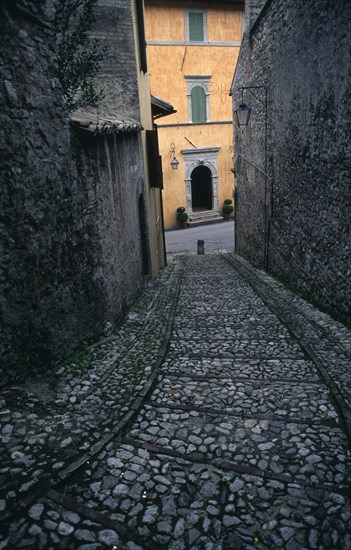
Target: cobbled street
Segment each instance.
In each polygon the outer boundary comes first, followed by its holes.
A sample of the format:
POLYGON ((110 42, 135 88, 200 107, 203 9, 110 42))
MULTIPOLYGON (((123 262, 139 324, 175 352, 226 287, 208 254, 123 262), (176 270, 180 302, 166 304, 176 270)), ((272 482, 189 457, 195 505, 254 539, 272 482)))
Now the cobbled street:
POLYGON ((0 549, 162 549, 331 549, 350 550, 351 526, 350 490, 351 472, 351 331, 302 300, 264 272, 256 270, 235 254, 215 254, 174 256, 158 280, 150 284, 113 335, 59 367, 50 379, 4 381, 0 398, 1 444, 0 549))

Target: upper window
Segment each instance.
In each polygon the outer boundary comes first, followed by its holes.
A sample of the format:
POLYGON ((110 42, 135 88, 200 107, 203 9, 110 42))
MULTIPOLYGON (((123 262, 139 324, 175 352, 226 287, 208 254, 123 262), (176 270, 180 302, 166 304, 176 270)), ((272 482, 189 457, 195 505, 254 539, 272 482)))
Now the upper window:
POLYGON ((206 122, 207 118, 206 109, 206 96, 204 88, 201 86, 194 86, 191 91, 191 117, 193 123, 197 123, 206 122))
POLYGON ((205 10, 186 10, 186 40, 192 42, 207 42, 207 35, 206 14, 205 10))
POLYGON ((209 97, 210 83, 211 75, 185 75, 187 87, 188 111, 189 122, 196 123, 210 122, 210 108, 209 97))

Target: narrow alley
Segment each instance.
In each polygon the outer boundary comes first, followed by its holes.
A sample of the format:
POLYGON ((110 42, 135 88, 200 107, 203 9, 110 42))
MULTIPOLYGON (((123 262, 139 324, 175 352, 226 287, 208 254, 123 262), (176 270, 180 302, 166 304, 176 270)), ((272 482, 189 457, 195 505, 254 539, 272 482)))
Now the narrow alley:
POLYGON ((3 493, 0 497, 0 549, 149 549, 153 548, 178 549, 350 549, 351 513, 349 494, 351 475, 351 393, 350 382, 351 331, 299 298, 264 272, 255 269, 235 254, 175 255, 159 279, 150 284, 113 335, 67 362, 48 380, 19 381, 4 386, 0 403, 1 463, 0 475, 3 493))

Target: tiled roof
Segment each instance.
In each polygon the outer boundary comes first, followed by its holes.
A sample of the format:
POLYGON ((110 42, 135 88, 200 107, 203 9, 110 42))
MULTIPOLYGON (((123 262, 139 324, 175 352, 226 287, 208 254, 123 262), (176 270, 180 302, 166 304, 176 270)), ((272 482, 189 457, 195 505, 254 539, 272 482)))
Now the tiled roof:
POLYGON ((123 118, 116 115, 104 115, 104 116, 96 114, 81 112, 75 112, 70 115, 70 121, 72 125, 82 131, 93 135, 110 134, 129 132, 138 132, 142 130, 140 122, 130 119, 123 118))
POLYGON ((151 95, 152 112, 155 119, 156 118, 157 118, 165 116, 176 113, 177 112, 171 104, 154 95, 151 95))
MULTIPOLYGON (((211 2, 209 3, 229 4, 235 4, 244 5, 245 1, 245 0, 196 0, 174 0, 183 3, 189 1, 196 4, 201 4, 206 5, 204 4, 211 2)), ((146 4, 148 4, 148 1, 146 1, 146 4)), ((203 6, 199 6, 199 8, 201 7, 203 6)))

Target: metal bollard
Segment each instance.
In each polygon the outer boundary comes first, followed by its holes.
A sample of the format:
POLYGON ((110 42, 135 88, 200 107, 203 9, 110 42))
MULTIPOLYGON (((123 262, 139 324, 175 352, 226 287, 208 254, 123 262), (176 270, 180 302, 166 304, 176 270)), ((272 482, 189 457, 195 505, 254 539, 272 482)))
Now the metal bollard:
POLYGON ((204 240, 198 240, 197 243, 197 254, 205 254, 205 245, 204 240))

